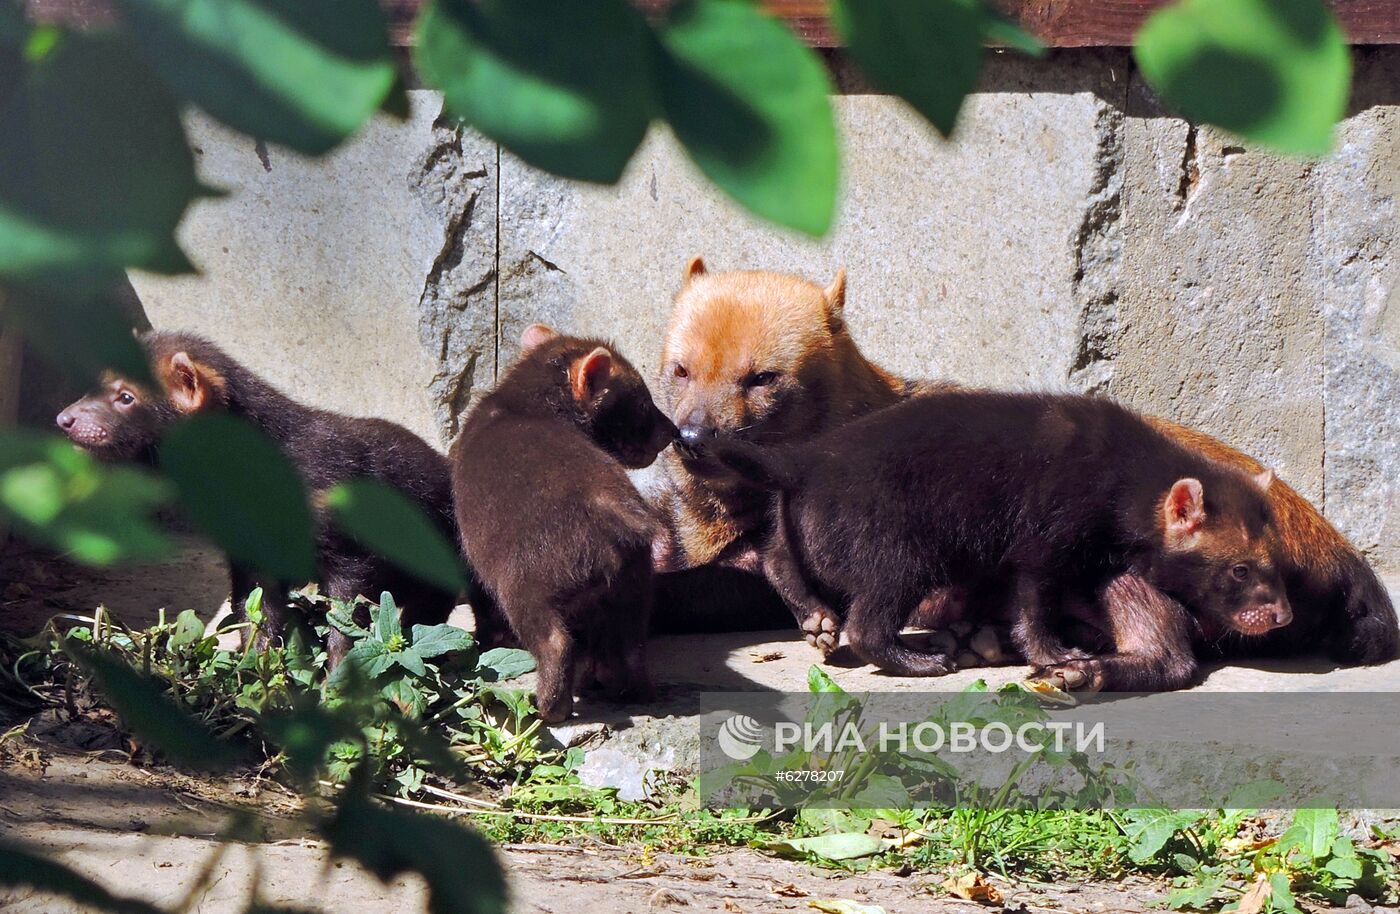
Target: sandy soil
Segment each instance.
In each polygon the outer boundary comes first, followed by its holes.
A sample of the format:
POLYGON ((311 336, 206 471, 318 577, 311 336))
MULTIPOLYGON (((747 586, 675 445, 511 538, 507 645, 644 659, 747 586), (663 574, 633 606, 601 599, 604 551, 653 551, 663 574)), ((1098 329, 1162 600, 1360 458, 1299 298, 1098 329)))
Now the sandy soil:
MULTIPOLYGON (((416 878, 385 885, 348 862, 329 862, 325 845, 301 831, 294 799, 275 784, 250 778, 218 781, 191 778, 167 769, 144 769, 119 761, 120 753, 68 753, 11 740, 0 759, 0 835, 55 856, 114 891, 169 905, 182 900, 204 866, 211 866, 209 889, 192 910, 207 914, 237 911, 249 897, 255 872, 261 873, 263 901, 345 914, 425 911, 425 891, 416 878), (219 859, 217 836, 235 809, 252 813, 258 843, 230 845, 219 859)), ((514 911, 558 914, 615 914, 673 909, 686 912, 810 911, 811 899, 845 899, 882 906, 891 914, 902 912, 1146 912, 1163 886, 1136 879, 1117 885, 1001 886, 1008 898, 1004 908, 995 908, 949 899, 932 888, 942 874, 838 873, 738 849, 700 860, 581 839, 573 845, 507 845, 498 851, 510 877, 514 911)), ((17 914, 64 914, 81 909, 51 897, 23 891, 0 895, 0 910, 17 914)))

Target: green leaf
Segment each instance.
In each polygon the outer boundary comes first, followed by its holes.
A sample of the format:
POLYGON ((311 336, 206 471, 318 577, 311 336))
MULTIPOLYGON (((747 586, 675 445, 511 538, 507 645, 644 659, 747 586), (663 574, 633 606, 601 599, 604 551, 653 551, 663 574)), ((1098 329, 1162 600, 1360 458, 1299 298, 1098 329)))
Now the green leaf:
POLYGON ((205 632, 205 624, 193 610, 189 609, 179 612, 169 637, 169 649, 176 649, 192 645, 203 639, 205 632))
POLYGON ((1146 809, 1135 814, 1126 827, 1127 835, 1131 843, 1128 848, 1128 856, 1134 863, 1143 864, 1152 860, 1178 831, 1195 825, 1203 815, 1200 811, 1186 810, 1146 809))
POLYGON ((1209 878, 1196 885, 1172 890, 1166 900, 1167 907, 1173 910, 1187 909, 1204 909, 1208 908, 1213 897, 1224 887, 1228 880, 1223 876, 1209 878))
POLYGON ((338 525, 362 545, 420 579, 448 591, 459 591, 465 587, 465 577, 457 548, 425 514, 419 505, 391 486, 373 479, 358 479, 338 484, 324 493, 323 501, 333 514, 338 525))
POLYGON ((5 315, 51 364, 58 367, 69 377, 84 384, 95 384, 103 371, 110 369, 134 382, 150 382, 150 371, 146 355, 131 331, 131 320, 111 294, 99 293, 86 294, 78 289, 51 291, 15 287, 2 302, 5 315))
POLYGON ((427 675, 427 670, 422 658, 415 652, 411 650, 393 652, 389 654, 390 660, 416 676, 423 677, 427 675))
POLYGON ((169 555, 173 545, 152 518, 156 509, 169 500, 169 488, 160 480, 137 468, 103 465, 61 438, 14 429, 0 429, 0 514, 9 518, 22 536, 61 550, 83 563, 104 565, 120 561, 155 560, 169 555))
POLYGON ((615 183, 643 137, 653 114, 651 83, 651 43, 644 18, 624 0, 479 0, 435 0, 421 15, 416 28, 415 64, 425 80, 443 91, 445 110, 498 142, 531 165, 565 177, 604 183, 615 183))
POLYGON ((813 854, 831 860, 849 860, 881 853, 887 849, 885 842, 877 837, 863 833, 841 833, 813 837, 788 839, 772 842, 766 847, 782 856, 800 858, 813 854))
POLYGON ((1272 910, 1289 914, 1300 911, 1292 892, 1289 876, 1281 871, 1270 874, 1269 881, 1271 892, 1269 898, 1272 910))
POLYGON ((336 815, 321 829, 335 856, 353 859, 386 883, 403 873, 418 873, 426 880, 429 892, 428 910, 434 914, 505 914, 507 908, 505 879, 489 845, 479 834, 451 820, 384 807, 363 795, 352 793, 345 798, 336 815))
POLYGON ((478 661, 478 674, 489 681, 501 682, 516 678, 536 669, 535 659, 527 651, 513 648, 494 648, 483 653, 478 661))
POLYGON ((107 701, 141 742, 162 752, 176 763, 201 770, 216 771, 225 769, 237 761, 238 756, 228 745, 219 741, 198 721, 177 706, 154 679, 138 672, 121 660, 70 641, 66 649, 82 667, 90 673, 107 701))
POLYGON ((830 228, 835 209, 838 182, 839 154, 830 97, 832 86, 823 62, 782 24, 744 0, 682 0, 674 6, 658 35, 663 50, 657 63, 661 104, 674 132, 698 167, 716 184, 754 214, 818 237, 830 228))
POLYGON ((1343 31, 1322 0, 1182 0, 1155 13, 1138 32, 1135 57, 1145 79, 1173 107, 1191 120, 1217 125, 1275 151, 1320 156, 1333 148, 1333 127, 1344 114, 1350 89, 1351 59, 1343 31))
POLYGON ((379 605, 373 610, 372 619, 372 628, 375 638, 382 642, 387 642, 394 638, 402 638, 402 630, 399 610, 390 592, 382 592, 379 605))
POLYGON ((945 137, 951 134, 965 96, 975 88, 981 69, 984 12, 978 0, 886 0, 877 3, 866 0, 836 0, 832 6, 832 20, 846 40, 849 53, 876 88, 902 97, 933 124, 945 137))
POLYGON ((401 713, 407 717, 416 718, 421 716, 426 706, 426 701, 423 694, 416 684, 407 677, 392 680, 382 688, 380 694, 386 699, 395 705, 401 713))
POLYGON ((469 632, 446 623, 429 626, 414 625, 411 632, 413 649, 421 658, 430 659, 452 652, 473 650, 477 643, 469 632))
POLYGON ((168 430, 160 446, 160 464, 177 489, 181 504, 192 521, 239 562, 289 584, 300 584, 315 576, 316 568, 313 523, 300 476, 272 440, 242 419, 226 414, 195 415, 168 430))
POLYGON ((834 679, 817 665, 810 665, 807 677, 809 692, 814 694, 829 693, 844 693, 845 691, 834 679))
POLYGON ((172 236, 189 202, 203 191, 197 180, 175 101, 129 46, 117 35, 94 31, 81 34, 61 33, 55 45, 24 68, 21 83, 0 103, 0 277, 22 282, 52 284, 59 273, 65 288, 103 288, 117 275, 114 271, 130 266, 161 272, 188 272, 191 268, 172 236))
POLYGON ((1339 817, 1335 808, 1300 808, 1295 813, 1293 822, 1280 839, 1278 850, 1283 853, 1296 848, 1310 861, 1320 860, 1330 855, 1333 844, 1339 833, 1339 817))
POLYGON ((334 690, 345 688, 356 674, 363 680, 371 681, 393 666, 393 658, 382 642, 374 638, 364 638, 354 644, 328 679, 326 688, 334 690))
POLYGON ((51 853, 36 854, 7 841, 0 841, 0 885, 14 888, 25 887, 42 893, 64 897, 84 906, 116 914, 166 914, 161 909, 140 900, 113 895, 101 885, 88 879, 53 859, 51 853))
POLYGON ((362 126, 383 102, 398 77, 384 17, 377 0, 119 0, 127 26, 171 88, 218 119, 244 133, 314 155, 329 151, 362 126))
POLYGON ((259 726, 286 755, 288 772, 301 783, 309 784, 324 763, 330 747, 340 740, 356 738, 358 729, 339 716, 328 712, 306 700, 299 702, 292 710, 264 715, 259 726))

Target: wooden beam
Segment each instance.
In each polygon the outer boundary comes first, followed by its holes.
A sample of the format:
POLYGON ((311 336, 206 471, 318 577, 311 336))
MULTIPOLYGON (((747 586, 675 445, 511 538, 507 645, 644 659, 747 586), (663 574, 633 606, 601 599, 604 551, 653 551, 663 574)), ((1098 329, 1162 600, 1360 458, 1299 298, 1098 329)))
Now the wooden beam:
MULTIPOLYGON (((996 7, 1051 47, 1130 46, 1133 36, 1151 12, 1172 0, 989 0, 996 7)), ((1353 45, 1400 44, 1400 0, 1328 0, 1353 45)), ((762 0, 765 7, 785 20, 796 35, 811 46, 825 48, 839 47, 841 42, 828 18, 828 0, 762 0)), ((112 0, 27 0, 34 18, 80 26, 109 21, 113 15, 112 0)), ((401 47, 411 43, 412 24, 423 0, 380 0, 387 14, 394 43, 401 47)), ((673 0, 632 0, 647 14, 659 18, 673 0)))

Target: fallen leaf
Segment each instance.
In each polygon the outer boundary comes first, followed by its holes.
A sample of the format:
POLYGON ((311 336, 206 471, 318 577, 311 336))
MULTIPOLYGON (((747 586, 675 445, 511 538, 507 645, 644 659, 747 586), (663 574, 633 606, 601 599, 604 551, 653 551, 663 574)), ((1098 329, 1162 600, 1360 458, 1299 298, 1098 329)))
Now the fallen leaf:
POLYGON ((1251 887, 1242 897, 1238 906, 1235 910, 1236 914, 1259 914, 1264 910, 1272 892, 1272 887, 1266 874, 1260 873, 1251 887))
POLYGON ((730 898, 725 898, 723 901, 724 910, 734 912, 734 914, 744 914, 744 911, 734 899, 730 898))
POLYGON ((885 909, 877 905, 869 905, 845 899, 813 899, 808 902, 809 907, 831 914, 886 914, 885 909))
POLYGON ((855 859, 883 852, 888 848, 887 843, 881 839, 862 833, 840 833, 804 838, 796 838, 776 841, 769 844, 768 849, 786 857, 802 857, 810 853, 831 860, 855 859))
POLYGON ((1069 706, 1075 706, 1079 703, 1073 696, 1045 679, 1028 678, 1021 683, 1025 689, 1047 703, 1069 706))
POLYGON ((794 883, 787 883, 774 889, 772 893, 774 896, 796 898, 806 897, 809 893, 799 888, 794 883))
POLYGON ((756 652, 750 652, 751 661, 755 663, 765 663, 782 659, 786 656, 783 651, 756 652))
POLYGON ((974 871, 957 876, 950 877, 942 883, 942 888, 956 897, 975 902, 994 905, 999 904, 1003 901, 1003 895, 997 888, 987 881, 982 873, 974 871))

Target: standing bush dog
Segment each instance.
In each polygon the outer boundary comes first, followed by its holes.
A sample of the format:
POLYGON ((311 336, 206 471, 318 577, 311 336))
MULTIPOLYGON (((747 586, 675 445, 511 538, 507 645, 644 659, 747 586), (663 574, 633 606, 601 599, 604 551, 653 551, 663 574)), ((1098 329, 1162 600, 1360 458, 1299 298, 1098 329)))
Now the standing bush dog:
MULTIPOLYGON (((759 575, 758 549, 768 530, 767 496, 748 481, 720 470, 704 452, 707 439, 739 431, 754 443, 803 443, 834 427, 920 394, 948 390, 956 385, 938 381, 915 382, 899 379, 862 356, 843 319, 845 283, 843 274, 825 288, 792 275, 750 271, 710 273, 698 257, 686 266, 664 346, 661 376, 662 406, 687 435, 665 461, 667 485, 661 500, 671 531, 659 582, 659 624, 674 631, 774 628, 789 624, 787 611, 759 575)), ((1400 651, 1400 627, 1389 595, 1362 555, 1310 503, 1280 479, 1266 493, 1278 525, 1279 566, 1295 616, 1294 623, 1261 636, 1225 639, 1207 650, 1225 655, 1287 656, 1322 651, 1341 664, 1372 664, 1394 659, 1400 651)), ((1196 453, 1254 475, 1263 469, 1254 459, 1203 433, 1164 420, 1149 418, 1163 434, 1196 453)), ((930 595, 912 620, 923 625, 962 603, 999 602, 1000 593, 983 594, 983 582, 974 582, 960 595, 945 590, 930 595)), ((808 629, 808 640, 830 647, 830 635, 808 629)))
MULTIPOLYGON (((1104 398, 956 391, 918 397, 854 421, 803 446, 761 448, 736 435, 713 439, 713 456, 753 484, 777 492, 762 564, 769 580, 802 617, 841 617, 852 646, 863 659, 899 676, 941 675, 955 668, 950 654, 909 649, 897 637, 921 603, 941 589, 1002 575, 1010 579, 1009 618, 1014 644, 1039 673, 1070 687, 1163 691, 1188 685, 1197 673, 1193 642, 1213 643, 1228 632, 1252 637, 1290 624, 1292 615, 1274 559, 1276 530, 1266 494, 1274 480, 1268 471, 1253 478, 1181 448, 1138 416, 1104 398), (1110 635, 1112 650, 1093 656, 1062 641, 1067 624, 1059 598, 1066 587, 1087 585, 1103 610, 1097 627, 1110 635)), ((942 629, 959 620, 943 600, 944 614, 927 622, 942 629)))
POLYGON ((572 713, 576 672, 617 695, 644 699, 653 692, 645 652, 653 595, 653 552, 663 527, 629 479, 624 469, 647 467, 673 439, 676 427, 658 410, 637 370, 602 341, 562 336, 537 323, 522 334, 522 356, 471 412, 449 454, 462 546, 478 576, 471 601, 477 614, 479 637, 488 644, 500 638, 500 615, 539 663, 538 705, 545 721, 560 722, 572 713))
MULTIPOLYGON (((56 420, 70 440, 102 459, 155 462, 162 433, 184 416, 211 411, 228 411, 241 416, 268 436, 282 449, 313 495, 348 479, 369 478, 391 485, 415 502, 450 543, 455 537, 447 459, 408 429, 387 420, 351 417, 296 403, 205 339, 186 333, 150 332, 140 338, 160 389, 152 389, 117 375, 109 375, 100 388, 67 407, 56 420)), ((325 594, 342 600, 389 591, 402 608, 406 625, 446 622, 458 596, 424 583, 383 561, 319 516, 317 534, 318 575, 325 594)), ((232 609, 238 617, 251 590, 262 586, 264 619, 256 640, 260 648, 281 640, 287 621, 286 586, 306 583, 271 580, 232 561, 232 609)), ((332 627, 327 646, 329 664, 336 665, 351 645, 347 637, 332 627)), ((360 623, 369 623, 362 609, 360 623)))

